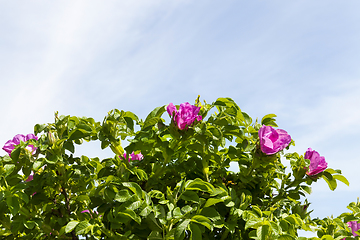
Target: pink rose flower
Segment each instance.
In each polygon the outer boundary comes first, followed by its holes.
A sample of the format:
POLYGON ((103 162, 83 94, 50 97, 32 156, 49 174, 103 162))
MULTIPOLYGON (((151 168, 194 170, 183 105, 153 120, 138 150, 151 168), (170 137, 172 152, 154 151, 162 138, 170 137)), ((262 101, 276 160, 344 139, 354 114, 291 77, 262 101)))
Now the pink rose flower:
POLYGON ((33 175, 29 175, 29 176, 26 180, 26 182, 29 182, 33 180, 33 175))
MULTIPOLYGON (((27 134, 26 136, 21 134, 17 134, 12 140, 9 140, 7 141, 2 149, 5 151, 11 156, 11 152, 12 152, 16 145, 20 144, 21 140, 23 142, 29 141, 27 140, 33 139, 38 140, 38 137, 33 134, 27 134)), ((25 148, 33 154, 36 150, 37 148, 32 145, 29 145, 25 148)))
MULTIPOLYGON (((357 236, 359 235, 354 232, 357 231, 360 229, 360 223, 359 223, 356 221, 351 221, 347 223, 347 224, 352 231, 353 236, 357 236)), ((344 238, 340 240, 344 240, 347 238, 344 238)))
POLYGON ((291 137, 285 130, 279 129, 275 129, 270 126, 266 126, 264 125, 259 129, 258 133, 260 142, 260 145, 261 151, 268 155, 271 155, 276 153, 282 150, 286 147, 288 146, 291 141, 291 137))
POLYGON ((174 119, 174 121, 179 129, 182 130, 192 125, 195 120, 200 121, 202 120, 202 116, 198 115, 199 112, 201 107, 197 107, 186 102, 187 103, 184 103, 180 104, 179 111, 171 102, 167 107, 167 111, 170 116, 174 119))
MULTIPOLYGON (((143 155, 141 153, 137 154, 136 153, 135 155, 133 151, 130 155, 129 160, 128 158, 129 163, 131 161, 137 160, 140 161, 143 159, 143 155)), ((127 154, 125 152, 123 155, 124 159, 125 159, 127 158, 127 154)))
POLYGON ((310 148, 309 147, 305 154, 304 158, 310 160, 310 163, 308 171, 305 173, 310 176, 315 175, 319 173, 324 171, 327 167, 327 162, 326 162, 324 157, 320 155, 317 151, 313 150, 310 148))

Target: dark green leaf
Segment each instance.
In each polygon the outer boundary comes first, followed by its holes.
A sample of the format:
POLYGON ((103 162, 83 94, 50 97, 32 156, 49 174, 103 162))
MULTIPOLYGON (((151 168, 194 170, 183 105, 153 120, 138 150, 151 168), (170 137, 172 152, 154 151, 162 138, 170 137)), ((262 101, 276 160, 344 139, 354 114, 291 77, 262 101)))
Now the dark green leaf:
POLYGON ((174 239, 176 240, 180 240, 184 239, 185 235, 185 233, 184 233, 187 227, 190 222, 190 219, 186 219, 184 220, 179 224, 178 225, 175 230, 174 239))
POLYGON ((191 224, 190 222, 190 227, 191 233, 190 240, 202 240, 202 234, 200 229, 198 225, 197 224, 192 222, 191 224))
POLYGON ((196 215, 191 218, 192 223, 193 222, 195 222, 202 225, 206 227, 210 230, 211 230, 211 232, 213 227, 211 222, 207 217, 200 215, 196 215))

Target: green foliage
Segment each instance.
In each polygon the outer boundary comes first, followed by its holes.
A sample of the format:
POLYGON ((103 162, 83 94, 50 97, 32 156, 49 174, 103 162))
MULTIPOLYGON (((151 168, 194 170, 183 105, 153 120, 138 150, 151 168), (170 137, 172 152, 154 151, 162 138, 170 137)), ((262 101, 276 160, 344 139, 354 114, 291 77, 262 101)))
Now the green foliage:
POLYGON ((91 118, 55 115, 55 123, 35 125, 34 130, 39 139, 17 145, 10 156, 0 157, 0 236, 4 239, 45 239, 49 238, 74 239, 156 239, 256 239, 260 240, 285 239, 306 239, 297 235, 299 230, 313 231, 318 229, 318 239, 339 239, 352 236, 345 222, 359 219, 359 203, 351 203, 348 208, 354 212, 332 219, 311 219, 306 195, 311 193, 311 184, 322 178, 327 182, 331 190, 335 189, 338 181, 349 184, 339 170, 328 169, 314 176, 305 175, 310 161, 296 153, 286 153, 285 158, 290 161, 291 169, 287 170, 281 161, 282 152, 271 155, 264 154, 259 147, 258 131, 262 125, 277 127, 274 114, 269 114, 262 118, 261 123, 255 122, 230 98, 220 98, 211 104, 197 100, 196 105, 201 106, 200 114, 204 119, 183 130, 177 129, 173 122, 167 124, 162 117, 166 110, 165 106, 155 108, 143 121, 133 113, 114 109, 100 123, 91 118), (85 142, 100 141, 101 150, 110 147, 114 155, 104 159, 75 156, 77 146, 85 142), (122 155, 126 153, 143 154, 144 159, 140 161, 130 161, 122 155), (37 146, 37 152, 32 156, 26 149, 27 144, 37 146), (228 171, 231 162, 239 165, 239 172, 228 171), (126 140, 130 143, 124 149, 121 143, 126 140), (31 174, 34 180, 26 181, 31 174), (216 112, 209 115, 213 108, 216 112))

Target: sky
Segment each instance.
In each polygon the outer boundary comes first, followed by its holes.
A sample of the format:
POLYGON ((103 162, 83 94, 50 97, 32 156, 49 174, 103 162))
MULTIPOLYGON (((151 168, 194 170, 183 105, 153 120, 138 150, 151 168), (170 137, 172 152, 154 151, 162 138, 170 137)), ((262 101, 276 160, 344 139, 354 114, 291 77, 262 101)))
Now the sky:
MULTIPOLYGON (((360 197, 360 187, 357 183, 360 157, 358 151, 360 86, 360 0, 336 1, 332 0, 304 1, 234 1, 183 0, 91 1, 24 1, 20 2, 0 0, 0 63, 1 99, 0 142, 4 143, 18 133, 32 133, 34 124, 53 122, 54 112, 66 115, 86 116, 101 121, 108 111, 115 108, 133 112, 143 119, 153 108, 170 103, 194 102, 198 95, 209 103, 220 97, 229 97, 235 100, 242 110, 255 119, 270 113, 276 113, 279 127, 287 131, 297 145, 289 150, 302 154, 310 147, 319 152, 333 169, 341 169, 343 174, 351 182, 349 187, 341 183, 333 193, 322 179, 313 185, 313 192, 308 198, 314 211, 311 217, 337 216, 347 210, 346 206, 360 197)), ((80 152, 103 156, 111 152, 98 152, 92 147, 85 147, 80 152)))

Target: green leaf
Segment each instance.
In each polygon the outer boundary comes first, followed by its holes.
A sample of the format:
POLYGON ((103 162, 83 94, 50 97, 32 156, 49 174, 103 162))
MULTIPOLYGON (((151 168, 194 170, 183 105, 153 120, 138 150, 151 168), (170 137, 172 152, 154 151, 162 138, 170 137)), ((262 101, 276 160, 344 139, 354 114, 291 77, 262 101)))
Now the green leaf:
POLYGON ((197 190, 210 193, 211 195, 215 190, 215 189, 213 185, 209 183, 202 180, 202 179, 196 178, 198 179, 192 180, 187 181, 185 188, 187 190, 197 190))
POLYGON ((147 236, 147 240, 163 240, 162 233, 161 233, 158 231, 152 231, 148 237, 147 236))
POLYGON ((349 186, 349 182, 348 181, 344 176, 340 175, 333 175, 333 178, 338 180, 342 182, 348 186, 349 186))
POLYGON ((279 240, 295 240, 296 238, 288 234, 283 234, 285 235, 281 235, 278 239, 279 240))
POLYGON ((76 197, 76 200, 80 202, 85 201, 89 201, 90 199, 88 195, 78 195, 80 196, 76 197))
POLYGON ((274 222, 270 222, 270 224, 271 230, 276 234, 274 235, 279 235, 281 231, 281 229, 278 224, 277 224, 274 222))
POLYGON ((14 162, 19 162, 19 158, 21 150, 21 149, 22 148, 18 147, 20 145, 16 146, 15 148, 11 153, 11 158, 12 158, 14 162))
POLYGON ((259 226, 261 227, 257 228, 257 236, 259 240, 263 240, 267 239, 267 238, 269 235, 269 226, 267 225, 262 225, 264 226, 259 226))
POLYGON ((331 168, 327 168, 324 172, 331 173, 329 174, 334 174, 339 173, 337 171, 331 168))
POLYGON ((33 229, 35 227, 36 223, 35 221, 29 221, 31 220, 24 222, 24 226, 29 229, 33 229))
POLYGON ((118 192, 116 194, 114 198, 114 200, 120 202, 124 202, 131 198, 133 196, 127 191, 129 190, 123 189, 118 192))
POLYGON ((190 222, 190 219, 186 219, 184 220, 176 227, 174 237, 175 240, 180 240, 184 239, 185 235, 185 231, 190 222))
POLYGON ((254 206, 252 206, 253 213, 254 211, 258 216, 259 217, 261 218, 262 216, 262 212, 259 207, 258 208, 255 204, 254 206))
POLYGON ((267 119, 271 119, 277 117, 275 114, 268 114, 266 115, 262 118, 261 123, 264 124, 263 121, 267 119))
POLYGON ((32 168, 34 172, 35 170, 35 172, 39 170, 42 166, 44 162, 44 159, 40 159, 34 162, 32 168))
POLYGON ((210 230, 211 230, 211 232, 213 227, 211 222, 207 217, 200 215, 196 215, 191 218, 192 223, 193 222, 195 222, 202 225, 206 227, 210 230))
POLYGON ((262 220, 257 218, 253 218, 248 220, 247 220, 245 225, 245 229, 252 228, 257 228, 260 224, 261 226, 262 220))
POLYGON ((322 174, 322 177, 327 183, 330 189, 330 190, 334 191, 336 189, 337 185, 336 181, 332 176, 332 175, 326 172, 325 171, 323 176, 322 174))
POLYGON ((126 210, 119 212, 118 213, 119 216, 124 216, 129 217, 139 224, 140 224, 141 220, 141 219, 134 211, 130 209, 126 209, 126 210))
POLYGON ((75 151, 75 148, 73 142, 71 141, 65 141, 63 147, 64 145, 64 148, 72 153, 76 152, 75 151))
POLYGON ((147 117, 144 122, 144 124, 142 128, 144 129, 150 126, 152 126, 159 122, 160 118, 161 120, 161 115, 166 111, 165 104, 164 106, 155 108, 147 117))
POLYGON ((186 219, 183 221, 176 227, 174 236, 175 240, 180 240, 184 239, 185 235, 185 231, 188 225, 189 225, 190 219, 186 219))
POLYGON ((191 233, 190 240, 202 240, 202 235, 201 231, 199 227, 196 223, 190 223, 190 227, 191 233))
POLYGON ((261 124, 264 125, 269 126, 278 127, 278 126, 275 122, 274 116, 275 117, 277 116, 274 114, 269 114, 265 116, 264 116, 261 121, 261 124))
POLYGON ((233 99, 229 98, 219 98, 212 104, 215 106, 231 107, 235 107, 237 110, 241 110, 240 109, 236 103, 235 103, 233 99))
POLYGON ((212 221, 214 222, 218 220, 221 220, 221 218, 220 214, 216 211, 214 207, 206 207, 201 210, 201 215, 206 217, 212 221))
POLYGON ((74 230, 74 229, 79 223, 78 221, 74 220, 70 221, 66 226, 65 229, 65 233, 68 233, 74 230))
POLYGON ((12 215, 16 215, 20 209, 20 205, 17 197, 15 197, 9 196, 11 197, 6 197, 6 202, 8 206, 11 211, 12 215))
POLYGON ((46 125, 44 124, 36 124, 34 127, 34 134, 36 135, 41 132, 46 128, 46 125))
POLYGON ((15 165, 13 164, 7 164, 4 166, 5 172, 5 176, 9 176, 13 171, 15 169, 15 165))
POLYGON ((123 182, 122 185, 128 188, 140 198, 142 199, 143 197, 143 192, 141 188, 137 183, 133 182, 123 182))
POLYGON ((302 190, 306 192, 307 194, 311 194, 312 190, 311 187, 303 185, 300 186, 302 190))
POLYGON ((180 198, 186 201, 200 202, 199 201, 199 197, 196 192, 188 190, 184 191, 181 195, 180 198))
POLYGON ((86 221, 81 221, 81 222, 77 224, 75 231, 77 235, 86 234, 90 231, 91 231, 93 227, 89 222, 85 220, 86 221))
POLYGON ((29 197, 26 193, 22 192, 19 192, 18 194, 21 199, 27 204, 29 201, 29 197))
POLYGON ((152 211, 152 208, 149 206, 145 206, 147 207, 143 208, 139 214, 141 216, 146 218, 152 211))
POLYGON ((334 238, 330 235, 323 235, 321 238, 321 240, 334 240, 334 238))
POLYGON ((209 198, 206 202, 204 207, 209 207, 217 203, 222 202, 223 202, 223 199, 209 198))
POLYGON ((135 167, 136 168, 131 169, 132 172, 136 174, 136 175, 140 181, 143 181, 148 179, 148 177, 145 171, 139 168, 135 167))

